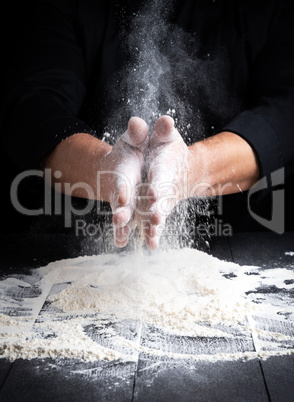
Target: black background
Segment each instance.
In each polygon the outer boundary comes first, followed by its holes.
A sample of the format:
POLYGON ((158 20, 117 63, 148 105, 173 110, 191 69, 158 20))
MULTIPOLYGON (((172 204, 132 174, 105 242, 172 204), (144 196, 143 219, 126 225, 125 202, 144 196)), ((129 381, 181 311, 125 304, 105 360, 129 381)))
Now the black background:
MULTIPOLYGON (((6 85, 8 73, 12 67, 17 61, 19 39, 23 33, 27 28, 28 21, 32 11, 34 2, 31 0, 26 1, 14 0, 2 2, 0 10, 1 20, 1 78, 0 82, 1 104, 1 113, 3 108, 3 102, 6 92, 6 85)), ((10 186, 13 179, 20 172, 16 164, 11 160, 1 142, 1 162, 0 166, 1 170, 1 208, 0 212, 1 218, 1 232, 4 233, 18 231, 22 231, 27 229, 29 220, 17 213, 12 206, 10 202, 10 186)), ((23 196, 29 201, 33 197, 28 193, 24 192, 23 196)), ((1 139, 2 137, 2 125, 1 127, 1 139)))
MULTIPOLYGON (((1 216, 1 233, 28 232, 37 229, 44 233, 65 231, 62 221, 51 217, 33 218, 24 216, 16 212, 10 201, 10 189, 11 183, 15 177, 20 171, 18 167, 10 158, 1 143, 1 208, 0 212, 1 216)), ((1 75, 0 89, 1 95, 1 106, 5 93, 5 85, 7 78, 7 73, 11 68, 13 64, 17 62, 18 55, 19 39, 22 38, 23 34, 29 27, 29 23, 32 13, 34 1, 30 0, 24 1, 14 0, 4 2, 1 6, 1 66, 2 70, 1 75)), ((233 225, 234 231, 263 231, 267 229, 258 224, 246 213, 247 207, 247 202, 246 195, 235 195, 225 197, 223 221, 233 225)), ((38 180, 34 180, 22 186, 19 194, 21 203, 29 208, 37 208, 42 207, 44 190, 42 181, 38 180)), ((286 230, 294 230, 294 218, 292 196, 292 185, 294 182, 294 178, 287 178, 285 195, 286 197, 286 230)), ((255 211, 260 215, 271 217, 271 194, 268 195, 267 201, 261 204, 255 211)), ((77 203, 83 204, 83 200, 76 200, 77 203)))

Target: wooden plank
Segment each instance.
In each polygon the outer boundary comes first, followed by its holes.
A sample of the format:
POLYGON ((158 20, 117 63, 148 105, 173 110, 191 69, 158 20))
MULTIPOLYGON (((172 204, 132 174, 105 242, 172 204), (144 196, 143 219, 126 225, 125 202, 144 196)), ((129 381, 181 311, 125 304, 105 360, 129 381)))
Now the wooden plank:
POLYGON ((135 367, 135 363, 102 362, 85 363, 75 360, 69 359, 65 360, 49 359, 34 359, 30 361, 26 360, 20 360, 16 361, 0 393, 1 402, 36 401, 71 401, 71 402, 108 400, 109 401, 132 401, 133 382, 135 367))
MULTIPOLYGON (((13 364, 9 360, 5 359, 0 359, 0 391, 5 381, 8 376, 13 364)), ((1 395, 1 390, 0 392, 0 397, 1 395)), ((0 398, 1 400, 1 396, 0 398)))
MULTIPOLYGON (((97 361, 93 363, 87 363, 79 360, 67 359, 34 359, 32 360, 17 360, 14 364, 0 392, 0 401, 19 401, 21 396, 22 401, 40 400, 44 401, 61 400, 80 401, 84 398, 89 401, 104 400, 123 400, 130 401, 132 397, 134 379, 136 368, 136 360, 128 363, 123 363, 116 361, 97 361)), ((22 281, 22 275, 17 274, 18 282, 12 288, 8 287, 5 295, 10 291, 12 299, 18 302, 15 308, 5 309, 5 313, 15 316, 24 315, 29 316, 33 315, 37 319, 33 327, 43 320, 46 315, 57 312, 50 302, 45 301, 47 294, 58 292, 69 285, 69 283, 61 283, 49 284, 47 289, 42 298, 43 302, 33 311, 22 311, 21 303, 25 298, 38 296, 38 288, 26 286, 26 282, 22 281)), ((111 339, 99 337, 99 326, 91 326, 84 330, 92 340, 106 347, 111 347, 111 339)), ((128 337, 133 340, 136 336, 135 323, 134 321, 128 337)), ((38 277, 23 277, 27 281, 36 281, 38 277)), ((39 338, 55 335, 39 332, 39 338)), ((5 368, 5 364, 0 362, 0 367, 5 368)), ((115 330, 119 331, 117 322, 115 330)), ((137 356, 137 352, 129 351, 137 356)), ((68 316, 63 318, 72 318, 68 316)))
POLYGON ((212 239, 210 246, 210 254, 213 256, 226 261, 232 261, 232 256, 230 247, 229 238, 227 237, 218 237, 220 238, 216 238, 212 239))
POLYGON ((294 232, 287 232, 283 235, 279 235, 271 232, 255 232, 251 233, 239 233, 228 239, 231 246, 234 260, 237 263, 243 265, 256 265, 265 268, 274 268, 279 267, 290 268, 294 266, 294 232), (292 251, 293 255, 288 253, 292 251))
MULTIPOLYGON (((244 362, 240 361, 220 362, 197 362, 187 359, 177 360, 165 357, 157 357, 140 354, 134 392, 134 400, 145 401, 175 400, 188 401, 204 401, 211 400, 218 401, 231 400, 268 401, 267 394, 258 360, 244 362)), ((238 339, 232 338, 198 338, 170 336, 159 330, 143 327, 142 333, 141 344, 149 348, 157 348, 170 353, 176 353, 184 350, 186 354, 210 354, 249 351, 255 350, 251 337, 243 337, 238 334, 238 339)), ((211 244, 210 254, 223 260, 231 261, 232 257, 228 238, 216 238, 211 244)))
MULTIPOLYGON (((294 269, 294 243, 294 233, 289 233, 279 236, 272 233, 253 233, 249 234, 240 234, 230 239, 233 257, 235 262, 241 264, 251 264, 261 266, 264 270, 272 268, 284 267, 290 269, 294 269)), ((266 360, 261 360, 260 363, 271 401, 289 401, 293 400, 294 390, 294 355, 289 356, 279 356, 271 357, 266 360)), ((256 329, 280 333, 294 338, 294 325, 293 321, 288 321, 281 322, 277 320, 272 320, 253 317, 256 329)), ((293 294, 277 288, 267 289, 265 288, 258 291, 266 297, 272 292, 283 298, 288 300, 289 310, 293 310, 293 294)), ((294 348, 293 342, 285 340, 284 342, 280 340, 277 343, 277 350, 284 344, 284 348, 294 348)), ((263 340, 261 334, 255 333, 257 347, 263 348, 263 340)), ((274 341, 270 342, 274 345, 274 341)))
POLYGON ((204 361, 196 361, 188 355, 213 355, 225 353, 233 353, 254 351, 254 346, 251 336, 238 333, 238 337, 228 338, 219 338, 215 337, 209 338, 198 338, 169 335, 162 330, 148 327, 143 325, 141 336, 141 345, 152 351, 153 355, 141 353, 139 357, 138 368, 135 381, 134 400, 145 401, 175 400, 188 401, 224 400, 267 401, 267 392, 258 360, 244 362, 240 360, 236 361, 218 361, 214 362, 204 361), (181 358, 173 357, 172 354, 181 355, 181 358), (160 353, 156 357, 156 351, 160 353), (165 357, 162 352, 166 353, 165 357))
POLYGON ((262 362, 262 366, 271 398, 271 402, 288 402, 294 400, 294 356, 281 356, 279 357, 272 357, 262 362))
MULTIPOLYGON (((255 360, 244 362, 240 361, 211 363, 207 362, 197 362, 187 359, 177 360, 165 357, 157 357, 141 354, 137 369, 135 362, 122 365, 117 362, 104 362, 84 363, 73 360, 66 360, 36 359, 29 361, 20 360, 15 363, 6 381, 0 394, 0 399, 4 401, 25 400, 84 400, 132 400, 134 373, 137 372, 134 393, 134 400, 194 400, 238 400, 259 401, 268 400, 259 361, 255 360)), ((253 350, 252 338, 246 338, 236 341, 232 340, 224 341, 213 339, 197 339, 178 337, 171 337, 156 330, 146 328, 142 332, 141 345, 152 348, 157 341, 168 352, 176 352, 185 345, 186 353, 202 353, 208 349, 212 352, 217 352, 253 350)), ((227 239, 221 239, 211 247, 211 254, 222 259, 231 260, 231 253, 227 239)), ((256 244, 258 236, 252 237, 252 243, 243 236, 235 241, 236 255, 248 265, 249 263, 244 254, 252 244, 256 244)), ((269 366, 270 359, 262 363, 264 370, 265 376, 274 375, 274 365, 269 366), (264 363, 269 364, 266 372, 264 363)), ((280 375, 285 381, 286 390, 290 389, 283 374, 283 364, 288 367, 286 362, 281 365, 280 375)), ((259 261, 265 261, 264 257, 257 249, 254 254, 259 257, 259 261)), ((284 252, 292 250, 290 239, 284 248, 284 252)), ((43 311, 48 313, 49 305, 45 304, 43 311)), ((267 384, 272 396, 273 391, 267 384)), ((92 337, 95 338, 95 331, 93 331, 92 337)), ((285 362, 281 358, 278 362, 285 362)), ((55 259, 53 252, 51 257, 55 259)))
MULTIPOLYGON (((1 249, 0 277, 0 281, 12 276, 21 277, 25 274, 30 275, 30 269, 25 267, 21 264, 18 265, 13 263, 19 254, 19 246, 21 239, 19 236, 13 236, 13 241, 11 241, 12 236, 0 235, 1 249)), ((12 363, 6 359, 0 358, 0 391, 9 375, 14 363, 12 363)), ((0 313, 3 312, 8 313, 8 309, 13 313, 15 312, 11 304, 8 308, 3 305, 2 297, 4 297, 3 292, 0 288, 0 313)), ((19 293, 18 296, 20 300, 23 296, 19 293)), ((1 399, 1 390, 0 392, 0 401, 1 399)), ((17 314, 21 314, 19 310, 17 314)), ((25 292, 25 289, 22 290, 25 292)))
POLYGON ((261 375, 258 361, 254 360, 245 362, 240 361, 228 362, 214 362, 216 363, 170 360, 152 359, 141 356, 139 363, 135 385, 134 401, 212 401, 244 401, 257 402, 268 401, 266 390, 261 375))
POLYGON ((225 337, 209 336, 201 337, 181 336, 169 334, 162 329, 157 328, 143 324, 142 327, 140 344, 144 347, 150 349, 152 354, 154 350, 155 352, 171 354, 176 354, 185 357, 185 355, 212 355, 252 352, 255 350, 252 338, 250 334, 243 334, 236 329, 219 325, 211 326, 210 328, 218 329, 231 336, 225 337))

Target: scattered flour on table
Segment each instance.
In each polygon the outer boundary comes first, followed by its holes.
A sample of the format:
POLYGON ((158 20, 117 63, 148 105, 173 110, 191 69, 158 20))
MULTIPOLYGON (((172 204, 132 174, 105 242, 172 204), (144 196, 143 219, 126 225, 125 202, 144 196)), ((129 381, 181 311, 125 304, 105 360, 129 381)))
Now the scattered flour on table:
POLYGON ((286 255, 290 256, 294 256, 294 251, 286 251, 285 254, 286 255))
POLYGON ((87 361, 100 360, 137 360, 138 353, 175 358, 216 361, 221 360, 247 359, 294 353, 294 310, 293 306, 294 274, 293 270, 281 268, 263 270, 258 267, 243 266, 220 260, 205 253, 191 249, 159 251, 150 254, 117 254, 83 257, 55 262, 34 271, 31 276, 11 277, 0 282, 0 355, 9 359, 24 358, 29 359, 37 357, 76 358, 87 361), (188 340, 193 338, 198 346, 191 350, 187 345, 188 340), (230 341, 232 346, 238 341, 241 345, 239 350, 230 349, 230 341), (183 339, 178 346, 165 346, 179 343, 178 339, 183 339), (209 346, 213 338, 213 346, 209 346))

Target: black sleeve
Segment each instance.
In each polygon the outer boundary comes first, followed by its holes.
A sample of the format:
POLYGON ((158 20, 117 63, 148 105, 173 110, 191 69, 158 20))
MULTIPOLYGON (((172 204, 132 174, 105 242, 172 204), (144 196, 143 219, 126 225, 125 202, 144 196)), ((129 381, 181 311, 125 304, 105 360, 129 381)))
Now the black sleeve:
POLYGON ((275 20, 269 33, 267 42, 253 64, 251 74, 251 104, 249 109, 236 116, 223 130, 234 132, 247 140, 256 152, 259 162, 261 178, 282 167, 286 167, 287 174, 293 173, 294 167, 294 53, 294 5, 292 1, 280 1, 275 20))
POLYGON ((38 0, 33 8, 34 13, 29 20, 30 35, 26 36, 20 54, 16 59, 15 65, 11 72, 2 120, 5 146, 13 159, 23 168, 38 168, 41 158, 58 144, 62 140, 72 134, 79 132, 94 133, 86 123, 77 118, 80 109, 86 92, 85 60, 83 50, 79 43, 75 21, 79 3, 75 0, 38 0))

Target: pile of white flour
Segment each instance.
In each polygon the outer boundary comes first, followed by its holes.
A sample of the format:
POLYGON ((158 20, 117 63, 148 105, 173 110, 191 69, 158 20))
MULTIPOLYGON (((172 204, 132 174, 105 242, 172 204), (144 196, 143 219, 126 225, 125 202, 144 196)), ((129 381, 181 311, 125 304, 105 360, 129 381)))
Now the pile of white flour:
POLYGON ((88 361, 100 359, 136 360, 140 352, 155 355, 213 361, 260 357, 294 353, 294 309, 291 303, 291 291, 294 287, 294 272, 284 268, 265 270, 255 267, 242 266, 220 260, 197 250, 182 249, 165 252, 160 250, 149 255, 110 254, 59 261, 34 271, 31 276, 5 279, 0 284, 1 305, 0 310, 0 355, 10 359, 44 357, 75 358, 88 361), (207 353, 185 350, 185 340, 177 347, 165 345, 179 338, 196 340, 215 339, 213 351, 208 348, 207 353), (238 350, 233 345, 251 340, 253 347, 238 350), (261 289, 283 289, 283 296, 276 297, 276 293, 261 289), (234 347, 223 350, 224 340, 234 347))

